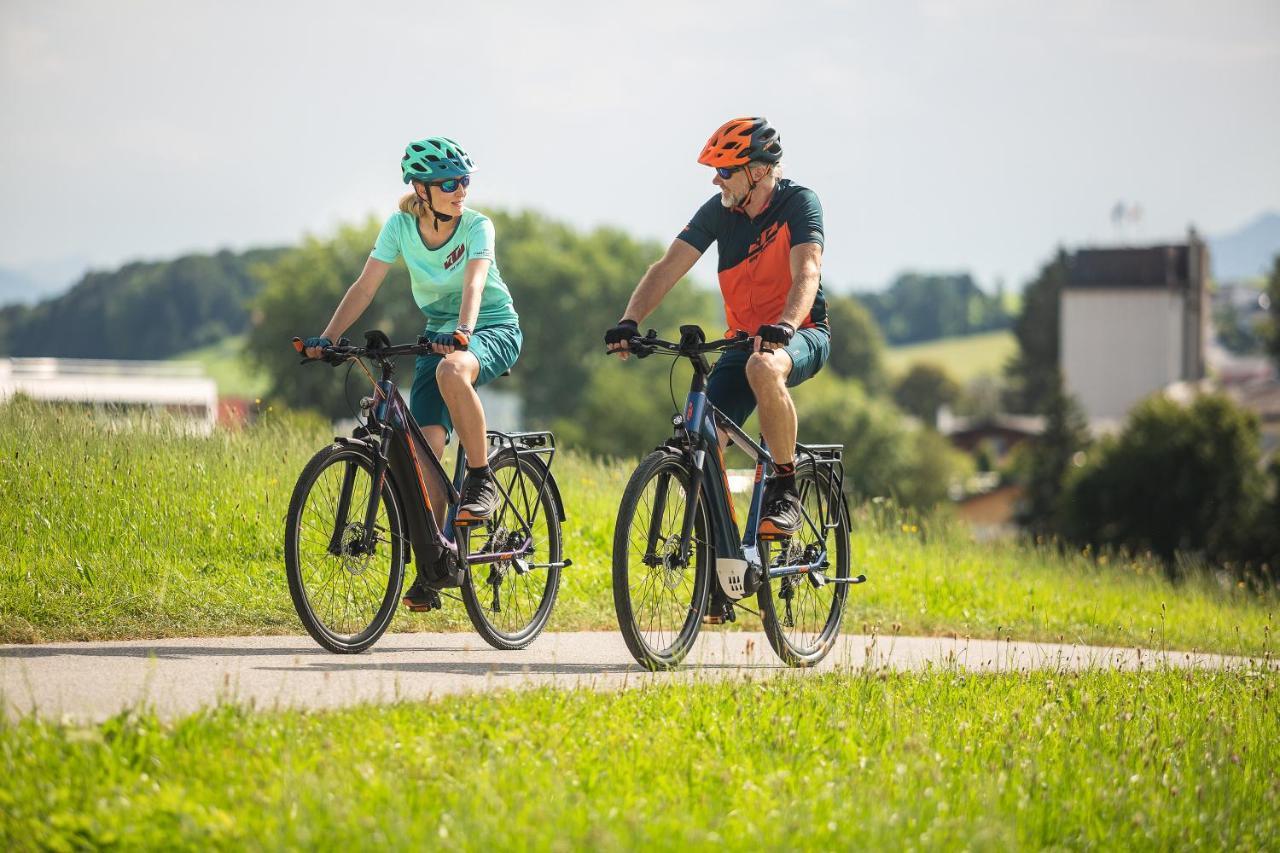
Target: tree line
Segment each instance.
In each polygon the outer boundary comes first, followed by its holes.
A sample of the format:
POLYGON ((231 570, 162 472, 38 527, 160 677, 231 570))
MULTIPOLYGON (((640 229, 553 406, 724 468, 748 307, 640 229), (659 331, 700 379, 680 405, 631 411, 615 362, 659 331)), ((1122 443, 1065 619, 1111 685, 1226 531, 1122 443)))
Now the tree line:
POLYGON ((255 271, 256 267, 278 261, 285 249, 266 248, 237 253, 226 250, 211 254, 192 254, 168 261, 131 263, 113 271, 90 271, 67 293, 32 306, 12 305, 0 309, 0 355, 136 359, 162 359, 239 334, 249 325, 251 305, 263 286, 255 271))

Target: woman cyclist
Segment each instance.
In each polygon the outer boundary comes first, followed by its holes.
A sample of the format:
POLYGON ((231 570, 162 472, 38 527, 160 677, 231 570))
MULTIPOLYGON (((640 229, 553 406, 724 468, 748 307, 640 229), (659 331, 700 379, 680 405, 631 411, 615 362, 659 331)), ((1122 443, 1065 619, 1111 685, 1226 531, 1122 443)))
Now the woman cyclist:
MULTIPOLYGON (((469 464, 461 491, 458 520, 477 520, 489 517, 496 510, 500 496, 487 463, 486 421, 476 389, 512 368, 520 352, 523 339, 510 293, 500 274, 494 257, 495 231, 490 219, 464 205, 475 164, 458 143, 437 135, 408 144, 401 162, 403 181, 413 187, 383 227, 362 272, 344 296, 322 334, 304 341, 306 356, 316 359, 358 319, 374 297, 393 262, 402 257, 410 273, 413 297, 426 316, 425 337, 429 339, 433 353, 417 357, 409 407, 433 451, 440 456, 455 424, 469 464)), ((410 609, 426 609, 431 599, 420 576, 403 599, 410 609)), ((440 524, 446 504, 443 485, 433 480, 428 484, 440 524)))

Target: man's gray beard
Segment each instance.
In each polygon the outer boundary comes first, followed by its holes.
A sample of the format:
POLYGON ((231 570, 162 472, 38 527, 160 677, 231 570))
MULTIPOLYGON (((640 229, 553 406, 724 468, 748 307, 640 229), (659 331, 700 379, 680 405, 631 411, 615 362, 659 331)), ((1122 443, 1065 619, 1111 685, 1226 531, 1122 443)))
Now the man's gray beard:
POLYGON ((731 209, 739 205, 742 200, 723 190, 721 191, 720 202, 724 208, 731 209))

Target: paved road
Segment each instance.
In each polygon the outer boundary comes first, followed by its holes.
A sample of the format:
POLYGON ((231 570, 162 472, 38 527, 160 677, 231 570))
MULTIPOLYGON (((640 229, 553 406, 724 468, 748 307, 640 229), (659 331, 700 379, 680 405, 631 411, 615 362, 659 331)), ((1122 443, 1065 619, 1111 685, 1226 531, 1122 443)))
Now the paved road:
MULTIPOLYGON (((706 631, 680 672, 652 674, 641 671, 632 661, 619 635, 608 632, 546 634, 523 652, 500 652, 469 633, 388 635, 366 654, 349 656, 327 654, 308 638, 284 636, 180 639, 0 647, 0 701, 10 719, 29 714, 80 721, 101 720, 125 708, 146 704, 168 718, 224 700, 252 703, 255 707, 333 707, 365 702, 431 698, 454 693, 544 685, 614 689, 657 680, 768 677, 784 672, 761 633, 706 631)), ((866 666, 917 669, 929 665, 955 666, 975 670, 1101 667, 1131 669, 1156 665, 1219 667, 1245 661, 1213 655, 998 641, 846 635, 818 670, 866 666)))

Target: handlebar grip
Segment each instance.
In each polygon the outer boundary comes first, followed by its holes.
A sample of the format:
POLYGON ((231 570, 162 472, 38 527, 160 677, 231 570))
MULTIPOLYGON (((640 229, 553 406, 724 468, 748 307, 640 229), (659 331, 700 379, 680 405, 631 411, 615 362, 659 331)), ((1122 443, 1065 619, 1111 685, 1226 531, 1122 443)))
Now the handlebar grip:
POLYGON ((296 352, 301 353, 304 351, 304 347, 302 339, 298 337, 294 337, 292 340, 292 345, 296 352))

